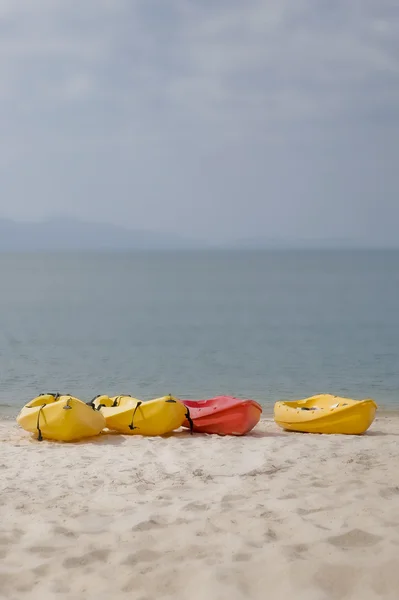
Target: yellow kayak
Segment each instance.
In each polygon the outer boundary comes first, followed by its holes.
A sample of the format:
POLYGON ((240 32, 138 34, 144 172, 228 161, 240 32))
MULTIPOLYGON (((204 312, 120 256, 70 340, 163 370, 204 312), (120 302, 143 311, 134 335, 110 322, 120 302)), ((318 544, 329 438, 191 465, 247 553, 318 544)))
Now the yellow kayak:
POLYGON ((312 433, 333 434, 362 434, 372 425, 378 405, 371 399, 356 400, 324 394, 296 401, 277 402, 274 407, 274 420, 281 427, 287 430, 312 433))
POLYGON ((110 398, 106 396, 98 396, 92 401, 97 410, 104 416, 107 428, 117 431, 124 434, 150 436, 157 436, 169 433, 181 427, 187 416, 187 409, 182 402, 169 395, 167 396, 144 402, 129 396, 118 396, 110 398))
POLYGON ((32 433, 37 433, 37 438, 40 442, 43 438, 62 441, 74 441, 99 434, 105 426, 104 416, 80 400, 69 395, 49 394, 42 394, 24 406, 16 419, 18 424, 24 429, 32 433))

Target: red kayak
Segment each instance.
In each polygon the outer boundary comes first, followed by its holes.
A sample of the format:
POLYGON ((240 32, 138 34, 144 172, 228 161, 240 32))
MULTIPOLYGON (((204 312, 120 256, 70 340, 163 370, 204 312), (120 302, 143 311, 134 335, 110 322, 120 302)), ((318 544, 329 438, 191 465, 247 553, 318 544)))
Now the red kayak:
MULTIPOLYGON (((219 396, 211 399, 199 400, 181 400, 189 410, 190 416, 193 423, 193 431, 198 432, 223 435, 244 435, 253 429, 260 419, 262 408, 256 401, 248 399, 240 399, 229 396, 219 396)), ((190 428, 190 425, 187 418, 182 427, 190 428)))

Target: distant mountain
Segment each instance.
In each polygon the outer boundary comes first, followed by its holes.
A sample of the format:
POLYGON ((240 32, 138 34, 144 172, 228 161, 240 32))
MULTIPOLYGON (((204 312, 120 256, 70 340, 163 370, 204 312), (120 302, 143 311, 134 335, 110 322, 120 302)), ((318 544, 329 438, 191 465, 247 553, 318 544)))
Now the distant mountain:
POLYGON ((192 249, 200 247, 199 243, 172 234, 130 230, 126 228, 102 223, 95 223, 85 222, 70 218, 57 217, 41 222, 18 222, 7 219, 0 219, 0 252, 62 251, 139 250, 167 250, 192 249))
POLYGON ((301 250, 338 249, 391 248, 398 247, 393 244, 382 244, 368 238, 367 242, 358 238, 341 238, 291 239, 258 237, 211 242, 197 241, 170 233, 160 233, 152 231, 133 230, 120 226, 103 223, 84 222, 74 218, 61 216, 38 222, 19 222, 7 219, 0 219, 0 252, 10 252, 119 251, 141 250, 145 251, 168 250, 207 250, 211 249, 224 251, 267 250, 301 250))
POLYGON ((361 238, 330 238, 290 239, 254 237, 256 238, 239 239, 229 244, 227 247, 238 250, 328 250, 373 249, 394 248, 398 245, 390 244, 386 244, 370 239, 365 240, 361 238))

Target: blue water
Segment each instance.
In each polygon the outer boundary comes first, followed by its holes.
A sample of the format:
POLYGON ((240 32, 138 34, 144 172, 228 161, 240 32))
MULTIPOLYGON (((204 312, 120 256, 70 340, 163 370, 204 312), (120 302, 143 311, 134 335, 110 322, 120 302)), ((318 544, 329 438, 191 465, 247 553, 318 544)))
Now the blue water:
POLYGON ((0 412, 15 415, 20 407, 37 394, 48 391, 69 393, 87 400, 99 393, 115 394, 126 393, 145 399, 171 393, 181 398, 204 398, 222 393, 255 398, 268 408, 278 399, 293 399, 326 392, 358 398, 371 395, 383 407, 399 409, 399 251, 291 252, 107 254, 87 255, 0 255, 1 290, 0 295, 0 412))

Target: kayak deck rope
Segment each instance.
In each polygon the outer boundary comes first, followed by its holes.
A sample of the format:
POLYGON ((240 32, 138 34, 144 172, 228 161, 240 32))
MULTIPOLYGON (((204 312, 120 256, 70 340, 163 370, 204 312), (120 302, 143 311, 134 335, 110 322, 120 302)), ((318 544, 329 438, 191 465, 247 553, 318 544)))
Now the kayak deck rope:
POLYGON ((134 409, 132 416, 131 424, 129 425, 129 429, 133 431, 133 430, 137 428, 133 425, 135 414, 138 408, 141 406, 142 402, 143 401, 138 401, 138 402, 135 408, 134 409))
POLYGON ((185 415, 186 418, 189 424, 190 428, 190 432, 191 436, 193 434, 193 430, 194 424, 192 418, 191 419, 189 408, 186 406, 187 411, 185 415))
POLYGON ((46 404, 43 404, 40 408, 38 414, 37 423, 36 427, 38 432, 38 441, 42 441, 43 439, 42 433, 40 427, 40 415, 46 404))
MULTIPOLYGON (((188 422, 189 422, 190 429, 190 433, 192 436, 193 432, 193 429, 194 425, 192 420, 190 414, 189 408, 187 406, 185 407, 187 411, 185 414, 185 416, 188 422)), ((175 399, 172 398, 171 394, 169 394, 169 398, 164 402, 168 403, 177 403, 175 399)))
MULTIPOLYGON (((36 427, 38 432, 38 441, 42 441, 44 439, 43 438, 40 426, 40 416, 43 410, 49 403, 45 403, 39 408, 36 427)), ((42 393, 44 394, 40 394, 40 396, 48 395, 49 396, 53 396, 55 402, 61 398, 61 394, 59 393, 46 393, 48 394, 42 393)), ((65 409, 69 409, 73 408, 69 405, 69 401, 72 399, 69 397, 66 404, 63 408, 65 409)))
POLYGON ((94 411, 95 410, 96 410, 95 404, 94 403, 97 398, 100 397, 100 394, 97 395, 90 401, 86 403, 87 405, 92 407, 94 411))
POLYGON ((114 401, 112 405, 112 407, 117 407, 121 404, 120 403, 121 398, 126 397, 131 398, 131 395, 129 394, 123 394, 118 396, 117 396, 114 401))

